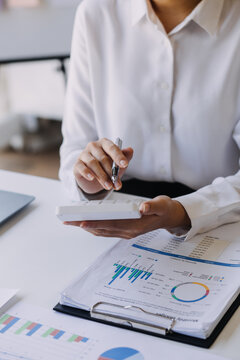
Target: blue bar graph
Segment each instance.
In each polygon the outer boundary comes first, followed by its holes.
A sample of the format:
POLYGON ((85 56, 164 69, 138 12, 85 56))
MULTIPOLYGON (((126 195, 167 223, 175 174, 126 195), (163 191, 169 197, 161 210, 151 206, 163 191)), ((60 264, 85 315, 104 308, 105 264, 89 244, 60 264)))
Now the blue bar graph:
POLYGON ((30 336, 32 336, 38 329, 42 327, 42 325, 40 324, 38 324, 25 335, 30 336))
MULTIPOLYGON (((89 338, 61 330, 55 328, 45 324, 45 325, 25 319, 17 317, 7 314, 3 314, 0 318, 0 338, 4 338, 4 334, 10 334, 22 339, 26 336, 35 338, 35 335, 40 342, 40 339, 54 339, 53 343, 58 340, 62 343, 73 343, 71 342, 80 343, 87 343, 91 340, 89 338)), ((2 359, 1 354, 1 348, 0 351, 0 360, 2 359)), ((17 355, 17 359, 21 359, 17 355)), ((14 345, 14 339, 12 339, 13 343, 14 345)), ((30 360, 30 358, 27 359, 30 360)))
POLYGON ((86 343, 89 339, 85 337, 81 340, 81 342, 85 342, 86 343))
POLYGON ((59 339, 65 332, 66 331, 62 331, 62 330, 58 332, 54 337, 54 339, 59 339))
POLYGON ((115 280, 119 278, 120 279, 124 278, 127 273, 129 273, 128 276, 128 281, 129 279, 130 283, 134 283, 138 278, 143 280, 147 280, 152 274, 152 272, 150 272, 143 270, 138 269, 123 265, 115 264, 113 265, 116 267, 115 272, 111 280, 108 284, 109 285, 111 285, 115 280))
POLYGON ((10 329, 14 324, 20 320, 20 319, 16 317, 14 318, 6 324, 6 326, 0 330, 0 333, 4 334, 4 333, 10 329))

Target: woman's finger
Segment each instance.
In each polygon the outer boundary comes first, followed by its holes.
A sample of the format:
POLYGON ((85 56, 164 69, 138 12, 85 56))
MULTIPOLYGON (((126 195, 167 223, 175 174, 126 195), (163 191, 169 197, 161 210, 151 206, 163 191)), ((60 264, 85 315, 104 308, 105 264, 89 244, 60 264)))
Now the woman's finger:
MULTIPOLYGON (((122 168, 122 170, 120 167, 119 172, 119 176, 118 180, 115 184, 114 188, 117 190, 120 190, 122 186, 122 183, 120 179, 121 179, 123 175, 126 170, 126 168, 122 168)), ((133 149, 129 147, 130 148, 123 149, 122 151, 128 160, 128 164, 130 162, 133 156, 133 149)))
POLYGON ((108 154, 106 154, 104 150, 99 145, 96 141, 95 143, 91 143, 88 148, 90 153, 94 158, 98 160, 104 170, 108 175, 110 177, 111 177, 112 161, 108 154))
POLYGON ((114 229, 114 227, 110 226, 104 227, 102 223, 100 226, 100 221, 93 223, 90 225, 91 222, 81 221, 68 221, 63 223, 65 224, 63 225, 69 225, 73 226, 80 227, 84 230, 92 234, 97 236, 108 237, 115 237, 119 238, 130 239, 134 236, 130 229, 114 229))
POLYGON ((81 181, 81 177, 82 177, 89 181, 93 181, 95 177, 95 174, 84 164, 82 160, 79 159, 75 165, 74 168, 74 174, 75 178, 79 181, 81 181))
POLYGON ((84 228, 84 230, 96 236, 103 237, 121 238, 124 239, 130 239, 132 238, 131 234, 129 234, 126 232, 111 232, 107 230, 103 229, 94 229, 84 228))
POLYGON ((116 190, 120 190, 122 186, 121 177, 126 169, 133 155, 133 149, 129 148, 123 149, 122 151, 111 141, 107 139, 102 139, 88 143, 85 149, 81 152, 79 157, 74 166, 74 173, 77 184, 81 189, 87 193, 97 193, 103 189, 110 190, 113 188, 116 190), (114 185, 111 180, 112 170, 112 164, 114 160, 119 167, 119 179, 114 185), (105 152, 103 145, 107 149, 112 156, 105 152), (124 161, 124 167, 121 167, 120 161, 124 161))
POLYGON ((86 152, 84 152, 81 157, 82 162, 84 163, 86 167, 90 169, 92 171, 99 182, 106 190, 108 190, 112 189, 113 184, 112 184, 111 180, 108 175, 104 170, 98 160, 91 155, 90 153, 86 152))
POLYGON ((119 167, 124 169, 125 168, 127 167, 129 162, 128 161, 127 157, 126 157, 121 149, 119 149, 119 147, 110 140, 103 138, 105 139, 101 139, 101 141, 102 147, 106 154, 108 154, 111 158, 119 167))

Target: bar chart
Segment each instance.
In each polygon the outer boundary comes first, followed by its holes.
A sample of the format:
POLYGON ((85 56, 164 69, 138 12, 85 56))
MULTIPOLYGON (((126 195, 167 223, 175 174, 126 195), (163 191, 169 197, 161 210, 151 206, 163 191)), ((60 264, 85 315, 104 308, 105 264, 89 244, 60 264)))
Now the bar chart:
POLYGON ((21 318, 12 316, 8 314, 4 314, 0 319, 0 334, 4 334, 11 331, 11 334, 18 336, 22 335, 30 337, 31 336, 37 336, 43 339, 48 338, 55 340, 58 340, 62 338, 65 342, 71 343, 75 342, 76 343, 87 343, 89 340, 89 338, 75 334, 71 334, 66 331, 45 325, 35 322, 26 320, 21 318))
POLYGON ((19 335, 23 333, 27 336, 31 336, 42 327, 42 324, 35 323, 30 321, 27 321, 24 325, 19 328, 15 333, 17 335, 19 335))
POLYGON ((0 318, 0 329, 1 327, 0 333, 3 334, 5 333, 15 325, 20 319, 18 317, 14 317, 10 315, 6 314, 0 318))
POLYGON ((122 265, 115 263, 114 265, 115 269, 114 274, 111 280, 108 284, 109 285, 111 285, 117 279, 121 279, 126 278, 130 281, 129 282, 133 284, 136 280, 140 279, 141 280, 148 280, 152 274, 152 272, 151 272, 137 268, 131 267, 126 265, 122 265))
MULTIPOLYGON (((55 317, 58 318, 58 314, 51 314, 50 311, 49 321, 46 322, 46 318, 41 319, 37 314, 31 319, 31 313, 28 320, 24 315, 13 313, 7 313, 0 316, 0 359, 3 360, 56 360, 77 359, 82 360, 88 357, 97 343, 96 339, 85 336, 85 329, 81 328, 80 333, 76 332, 76 326, 71 332, 71 327, 68 326, 64 328, 66 321, 57 324, 54 320, 51 325, 51 319, 55 317)), ((40 311, 44 314, 43 310, 40 311)))

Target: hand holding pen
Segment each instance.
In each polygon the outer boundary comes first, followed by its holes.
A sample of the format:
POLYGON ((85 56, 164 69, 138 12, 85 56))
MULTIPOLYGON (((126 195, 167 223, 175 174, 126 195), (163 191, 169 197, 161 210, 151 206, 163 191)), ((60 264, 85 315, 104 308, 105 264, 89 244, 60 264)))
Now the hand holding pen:
MULTIPOLYGON (((140 210, 142 216, 140 219, 109 220, 91 221, 81 221, 65 222, 65 224, 79 227, 97 236, 112 237, 130 239, 145 233, 161 228, 171 230, 175 233, 184 231, 185 233, 191 228, 191 221, 184 207, 176 200, 164 195, 141 203, 140 210)), ((104 138, 94 142, 90 142, 80 154, 78 159, 74 167, 75 178, 78 185, 90 198, 90 194, 94 194, 93 199, 96 198, 96 194, 102 190, 121 189, 121 178, 133 156, 133 149, 129 148, 121 149, 121 142, 117 138, 116 145, 110 140, 104 138)))
POLYGON ((74 173, 77 184, 83 191, 89 194, 93 194, 99 192, 104 189, 109 190, 113 189, 120 190, 122 186, 121 178, 129 163, 133 155, 133 149, 129 147, 130 148, 121 149, 122 143, 120 139, 117 139, 116 144, 108 139, 104 138, 97 141, 90 142, 80 154, 78 159, 74 167, 74 173))
MULTIPOLYGON (((119 167, 115 161, 113 161, 112 170, 112 174, 111 179, 113 183, 113 185, 117 184, 119 172, 119 167)), ((115 144, 121 151, 122 148, 122 140, 119 138, 117 138, 115 144)))

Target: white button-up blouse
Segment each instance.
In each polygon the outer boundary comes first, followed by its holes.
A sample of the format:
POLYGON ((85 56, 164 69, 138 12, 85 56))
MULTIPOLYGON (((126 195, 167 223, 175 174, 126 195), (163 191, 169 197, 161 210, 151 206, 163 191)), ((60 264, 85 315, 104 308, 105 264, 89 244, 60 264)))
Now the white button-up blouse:
POLYGON ((74 179, 73 167, 78 155, 88 142, 104 137, 114 140, 118 137, 122 138, 124 147, 132 146, 135 153, 126 174, 129 178, 135 177, 142 180, 157 181, 180 182, 198 191, 178 198, 187 211, 192 223, 189 237, 227 222, 240 221, 240 184, 239 159, 240 135, 240 0, 202 0, 198 5, 185 19, 168 34, 154 12, 149 0, 83 0, 78 9, 75 20, 69 78, 63 126, 64 140, 61 149, 61 160, 60 177, 75 200, 81 196, 74 179))

